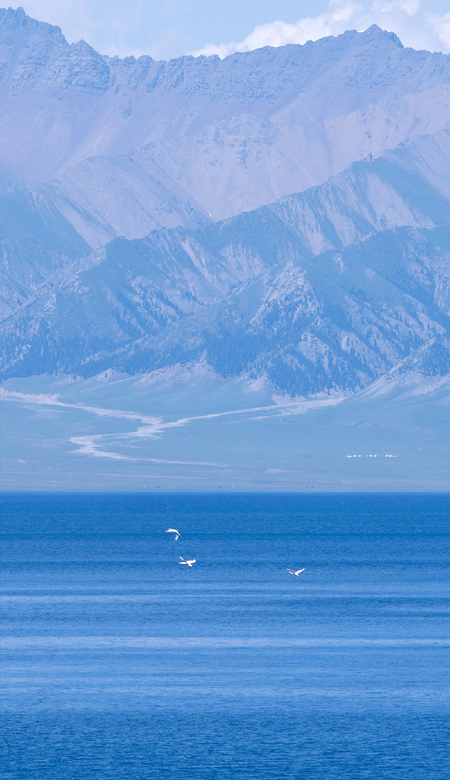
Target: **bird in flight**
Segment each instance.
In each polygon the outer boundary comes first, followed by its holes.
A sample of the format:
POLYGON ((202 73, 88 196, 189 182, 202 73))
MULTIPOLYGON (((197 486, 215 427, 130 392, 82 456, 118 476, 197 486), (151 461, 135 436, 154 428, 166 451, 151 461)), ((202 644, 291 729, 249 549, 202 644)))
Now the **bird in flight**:
POLYGON ((294 571, 288 568, 287 571, 292 574, 292 575, 297 576, 304 571, 305 571, 305 568, 304 568, 294 571))
POLYGON ((180 534, 178 530, 171 528, 170 528, 166 530, 167 533, 171 533, 175 534, 174 539, 177 541, 180 535, 180 534))
POLYGON ((186 565, 191 568, 196 561, 196 559, 184 560, 185 559, 180 556, 180 560, 179 563, 182 565, 186 565))

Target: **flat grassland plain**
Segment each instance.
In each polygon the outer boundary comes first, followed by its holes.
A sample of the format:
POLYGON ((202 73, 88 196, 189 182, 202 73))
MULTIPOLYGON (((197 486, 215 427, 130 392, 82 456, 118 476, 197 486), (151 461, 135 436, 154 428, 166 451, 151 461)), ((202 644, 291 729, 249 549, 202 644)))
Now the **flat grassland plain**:
POLYGON ((198 491, 450 491, 449 377, 409 378, 383 378, 358 393, 346 395, 338 393, 315 398, 276 397, 270 384, 245 378, 220 378, 203 365, 157 372, 148 376, 113 375, 80 380, 63 377, 37 377, 8 379, 3 384, 1 392, 2 452, 1 482, 3 490, 198 491))

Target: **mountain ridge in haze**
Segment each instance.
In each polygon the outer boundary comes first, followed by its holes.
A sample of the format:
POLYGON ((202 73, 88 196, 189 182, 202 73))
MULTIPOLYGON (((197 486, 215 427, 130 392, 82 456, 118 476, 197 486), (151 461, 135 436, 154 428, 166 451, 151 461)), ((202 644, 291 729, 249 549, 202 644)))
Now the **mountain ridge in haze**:
POLYGON ((450 199, 450 57, 404 48, 396 36, 374 27, 308 43, 236 54, 224 59, 188 56, 167 62, 102 57, 84 42, 69 45, 59 29, 28 18, 22 10, 0 9, 1 82, 0 161, 6 191, 0 198, 0 225, 4 273, 1 294, 3 340, 1 362, 4 376, 65 372, 87 376, 110 370, 140 372, 206 359, 218 374, 266 376, 278 391, 293 395, 361 390, 422 349, 428 349, 428 371, 442 371, 447 359, 450 199))
POLYGON ((0 9, 0 44, 2 51, 0 95, 4 120, 0 123, 0 165, 19 182, 35 186, 61 175, 88 159, 138 156, 146 173, 162 170, 218 220, 322 183, 354 161, 396 146, 414 135, 434 132, 449 125, 450 57, 403 48, 397 37, 374 26, 362 34, 354 31, 308 43, 235 54, 225 58, 187 56, 166 62, 155 62, 149 57, 110 58, 101 56, 84 42, 68 45, 59 29, 28 18, 22 10, 0 9))
POLYGON ((219 374, 227 375, 245 372, 267 376, 275 386, 293 395, 363 388, 423 345, 438 340, 445 355, 448 350, 450 267, 450 200, 432 182, 450 144, 450 133, 443 131, 435 137, 418 139, 394 153, 357 163, 319 187, 210 226, 159 230, 140 240, 118 239, 51 276, 32 300, 4 323, 5 375, 61 371, 88 376, 111 368, 141 373, 182 361, 205 357, 219 374), (429 151, 425 168, 421 148, 429 151))

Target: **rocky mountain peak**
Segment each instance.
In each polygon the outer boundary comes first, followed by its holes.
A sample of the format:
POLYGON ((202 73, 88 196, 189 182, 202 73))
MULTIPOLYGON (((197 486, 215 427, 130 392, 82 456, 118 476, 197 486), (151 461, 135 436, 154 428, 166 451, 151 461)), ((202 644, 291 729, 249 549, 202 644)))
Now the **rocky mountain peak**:
POLYGON ((92 375, 99 371, 148 371, 205 358, 218 374, 265 376, 280 390, 291 394, 350 391, 366 386, 439 336, 439 349, 430 352, 426 370, 445 370, 448 320, 450 193, 450 58, 404 48, 396 36, 376 26, 309 43, 234 54, 224 58, 187 56, 159 63, 149 57, 105 58, 84 41, 69 45, 58 28, 29 19, 21 8, 0 10, 1 107, 0 142, 0 233, 4 278, 0 299, 3 322, 3 368, 9 374, 63 371, 92 375))

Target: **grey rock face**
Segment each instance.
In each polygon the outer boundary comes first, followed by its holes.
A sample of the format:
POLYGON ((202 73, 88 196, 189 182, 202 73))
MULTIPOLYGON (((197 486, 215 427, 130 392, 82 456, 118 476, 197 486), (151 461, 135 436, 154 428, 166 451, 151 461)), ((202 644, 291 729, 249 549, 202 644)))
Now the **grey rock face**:
MULTIPOLYGON (((450 202, 413 167, 406 149, 398 154, 356 164, 322 186, 208 227, 155 231, 148 238, 131 241, 116 239, 102 250, 51 275, 30 303, 4 322, 6 374, 63 371, 87 376, 112 367, 129 372, 143 372, 204 356, 217 372, 225 376, 245 372, 267 376, 278 389, 294 394, 360 388, 373 381, 424 344, 440 344, 444 355, 448 349, 450 270, 450 202)), ((433 140, 432 148, 442 149, 449 141, 447 134, 433 140)))
POLYGON ((355 390, 411 365, 428 375, 447 373, 449 364, 450 218, 450 57, 404 49, 396 37, 374 28, 312 43, 233 55, 225 59, 184 57, 167 63, 102 57, 83 42, 69 46, 59 29, 31 20, 20 10, 0 10, 0 166, 4 194, 0 196, 0 242, 4 262, 0 295, 2 326, 1 364, 4 377, 60 372, 89 376, 109 369, 140 372, 205 359, 220 375, 266 376, 278 390, 292 395, 355 390))
MULTIPOLYGON (((20 181, 34 185, 57 177, 87 158, 129 156, 146 170, 161 170, 217 220, 322 183, 358 159, 381 152, 419 134, 435 132, 448 126, 450 119, 450 60, 443 55, 404 49, 398 40, 374 26, 364 33, 350 32, 302 46, 270 47, 225 58, 184 57, 168 62, 155 62, 149 57, 124 59, 103 57, 82 41, 69 46, 59 29, 27 18, 20 9, 0 11, 1 88, 0 164, 20 181)), ((103 177, 106 186, 108 174, 105 169, 103 177)))

